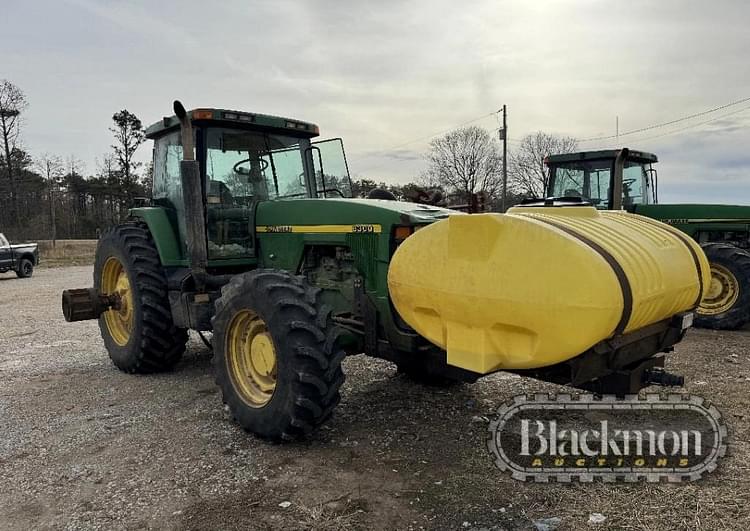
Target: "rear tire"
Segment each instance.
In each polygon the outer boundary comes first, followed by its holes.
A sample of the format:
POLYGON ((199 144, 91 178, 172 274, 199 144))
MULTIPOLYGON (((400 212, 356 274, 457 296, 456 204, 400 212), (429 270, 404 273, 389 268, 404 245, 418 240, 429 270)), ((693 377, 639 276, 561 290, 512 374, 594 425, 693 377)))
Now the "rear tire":
POLYGON ((94 286, 99 290, 103 289, 102 279, 106 263, 120 265, 120 280, 130 291, 129 300, 132 304, 132 310, 127 317, 119 320, 128 324, 118 330, 115 326, 117 322, 116 310, 110 309, 99 317, 101 334, 110 357, 116 367, 126 373, 153 373, 172 369, 182 357, 188 337, 187 330, 175 326, 172 318, 166 279, 162 270, 159 255, 147 227, 139 223, 126 223, 112 228, 101 235, 97 247, 94 271, 94 286))
POLYGON ((27 259, 22 259, 19 264, 19 268, 15 271, 18 278, 30 278, 33 274, 33 264, 31 260, 27 259))
POLYGON ((304 439, 329 418, 340 399, 339 390, 344 381, 341 363, 345 355, 337 340, 341 330, 331 322, 331 309, 320 302, 320 290, 310 287, 302 278, 280 270, 261 269, 237 275, 222 290, 222 295, 216 302, 216 311, 213 321, 213 344, 216 381, 232 416, 244 429, 264 438, 275 441, 304 439))
POLYGON ((712 278, 708 293, 697 310, 695 325, 702 328, 729 330, 737 329, 750 322, 750 253, 733 245, 724 243, 710 243, 702 246, 711 266, 712 278))

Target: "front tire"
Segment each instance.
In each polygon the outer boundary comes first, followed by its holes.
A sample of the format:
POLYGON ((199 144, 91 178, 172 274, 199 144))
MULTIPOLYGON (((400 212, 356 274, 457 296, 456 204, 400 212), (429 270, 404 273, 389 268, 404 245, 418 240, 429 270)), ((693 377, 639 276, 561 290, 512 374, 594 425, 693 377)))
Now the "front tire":
POLYGON ((111 228, 102 235, 98 242, 94 270, 94 286, 103 294, 119 293, 121 301, 121 308, 107 310, 99 318, 99 325, 104 342, 110 357, 116 367, 126 373, 150 373, 170 370, 182 357, 188 337, 187 330, 174 326, 169 303, 167 284, 155 245, 146 226, 138 223, 126 223, 111 228))
POLYGON ((216 382, 221 389, 223 398, 235 420, 246 430, 273 441, 304 439, 329 418, 340 399, 339 389, 344 381, 341 363, 345 355, 337 340, 341 330, 331 322, 331 309, 321 302, 319 290, 308 285, 304 280, 285 271, 262 269, 235 276, 222 290, 222 295, 216 302, 216 311, 213 321, 213 342, 216 382))
POLYGON ((33 264, 31 260, 27 259, 22 259, 19 264, 19 268, 15 271, 18 278, 28 278, 32 276, 33 272, 33 264))
POLYGON ((724 243, 710 243, 702 246, 711 266, 711 284, 705 297, 696 312, 696 326, 703 328, 730 330, 738 329, 750 322, 750 253, 733 245, 724 243))

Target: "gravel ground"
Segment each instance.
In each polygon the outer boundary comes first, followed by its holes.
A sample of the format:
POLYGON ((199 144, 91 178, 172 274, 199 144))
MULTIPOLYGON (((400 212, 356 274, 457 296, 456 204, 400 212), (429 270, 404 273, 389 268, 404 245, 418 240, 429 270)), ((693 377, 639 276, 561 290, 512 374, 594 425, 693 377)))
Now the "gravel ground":
POLYGON ((228 418, 213 382, 209 351, 193 337, 184 359, 173 373, 144 377, 121 374, 109 362, 95 322, 65 324, 59 308, 60 291, 66 287, 85 287, 91 282, 91 266, 39 269, 31 280, 19 280, 11 273, 0 277, 0 528, 169 529, 367 529, 534 529, 534 520, 559 517, 559 529, 750 529, 750 484, 748 474, 750 451, 750 332, 721 333, 693 330, 671 358, 670 370, 686 375, 686 390, 711 399, 725 416, 730 430, 730 453, 716 473, 692 485, 536 485, 516 482, 494 468, 484 446, 487 419, 501 403, 518 393, 556 391, 557 387, 505 374, 493 375, 473 385, 439 390, 422 387, 397 376, 391 364, 358 356, 345 360, 347 379, 336 415, 309 443, 271 446, 243 432, 228 418), (602 513, 607 519, 594 527, 587 524, 590 513, 602 513))

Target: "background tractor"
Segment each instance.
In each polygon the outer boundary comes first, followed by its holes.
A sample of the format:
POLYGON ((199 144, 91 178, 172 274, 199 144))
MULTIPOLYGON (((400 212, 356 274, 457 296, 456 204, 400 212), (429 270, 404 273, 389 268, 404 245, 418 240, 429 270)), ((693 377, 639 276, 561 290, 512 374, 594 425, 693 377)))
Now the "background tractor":
POLYGON ((653 166, 658 160, 655 154, 626 149, 608 150, 551 155, 545 159, 549 172, 548 197, 563 197, 585 201, 600 209, 624 210, 659 220, 675 227, 699 242, 710 262, 712 278, 708 293, 696 311, 696 326, 717 329, 737 329, 750 322, 750 206, 713 205, 709 204, 659 204, 657 171, 653 166))
MULTIPOLYGON (((701 271, 693 248, 679 249, 682 306, 670 303, 657 321, 636 321, 638 279, 628 277, 611 253, 570 229, 555 230, 554 223, 514 217, 514 227, 535 231, 558 248, 572 249, 590 271, 599 270, 614 289, 601 304, 587 309, 602 332, 573 354, 545 363, 533 363, 537 332, 520 326, 461 324, 462 334, 450 333, 448 342, 487 338, 480 365, 469 350, 454 351, 456 361, 450 361, 439 337, 431 342, 400 317, 387 283, 400 280, 389 266, 397 253, 403 278, 417 263, 402 252, 402 242, 419 242, 420 234, 441 236, 430 229, 456 218, 482 220, 484 215, 470 216, 440 207, 388 200, 351 198, 350 178, 341 139, 314 141, 319 132, 315 124, 285 118, 221 109, 198 109, 188 112, 176 101, 174 114, 147 128, 146 136, 154 141, 152 202, 129 210, 129 220, 104 232, 97 247, 93 288, 65 290, 61 301, 67 321, 97 319, 107 351, 117 368, 130 373, 147 373, 172 369, 184 352, 189 330, 211 331, 216 381, 233 417, 245 429, 272 440, 303 438, 332 415, 344 377, 340 364, 346 355, 363 353, 395 362, 401 372, 426 381, 471 381, 496 370, 514 370, 533 377, 601 392, 632 393, 651 383, 680 384, 680 378, 663 372, 664 356, 682 337, 701 294, 701 271), (509 364, 503 350, 517 343, 522 362, 509 364)), ((496 221, 485 217, 483 230, 456 219, 449 231, 458 246, 451 257, 461 260, 488 246, 489 240, 480 240, 496 221)), ((439 336, 439 315, 418 300, 431 292, 419 289, 415 299, 403 281, 401 304, 412 304, 420 323, 439 336)), ((534 320, 541 312, 551 316, 546 297, 523 295, 528 311, 514 312, 534 320)), ((471 265, 492 283, 502 282, 503 274, 481 259, 471 265)), ((549 292, 558 293, 564 305, 575 299, 556 287, 557 277, 548 276, 549 292)), ((470 303, 475 313, 479 304, 455 291, 451 309, 470 303)), ((568 328, 569 345, 579 346, 579 329, 568 328)), ((605 219, 590 208, 602 224, 616 225, 620 220, 605 219)), ((539 283, 515 282, 515 287, 538 289, 539 283)), ((477 280, 471 289, 481 289, 478 277, 461 273, 461 278, 477 280)), ((526 266, 515 260, 516 274, 527 274, 526 266)), ((446 281, 432 291, 454 288, 455 282, 446 281)), ((565 274, 576 275, 574 262, 565 274)), ((433 248, 450 249, 439 241, 433 248)))

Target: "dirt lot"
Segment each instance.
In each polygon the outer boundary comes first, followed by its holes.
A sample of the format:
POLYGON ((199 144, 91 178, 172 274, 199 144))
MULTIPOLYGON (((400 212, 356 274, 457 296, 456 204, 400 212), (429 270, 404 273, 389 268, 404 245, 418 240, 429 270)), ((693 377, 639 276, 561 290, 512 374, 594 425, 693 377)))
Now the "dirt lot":
POLYGON ((555 391, 556 387, 500 373, 473 385, 447 390, 424 388, 395 375, 393 365, 359 356, 345 360, 347 379, 336 416, 314 439, 304 444, 270 446, 241 431, 228 418, 213 383, 209 350, 193 337, 184 360, 173 373, 148 377, 128 376, 117 371, 109 362, 95 322, 64 324, 58 305, 63 287, 85 287, 91 282, 91 267, 39 269, 31 280, 20 280, 10 273, 0 277, 0 529, 56 528, 117 529, 250 529, 312 528, 331 529, 534 529, 534 520, 560 517, 559 529, 748 529, 750 525, 750 334, 692 331, 673 356, 670 368, 687 376, 686 390, 712 399, 726 417, 730 430, 730 453, 715 474, 693 485, 539 485, 518 483, 494 468, 484 445, 487 419, 504 400, 523 392, 555 391), (607 520, 595 526, 587 524, 590 513, 602 513, 607 520))

